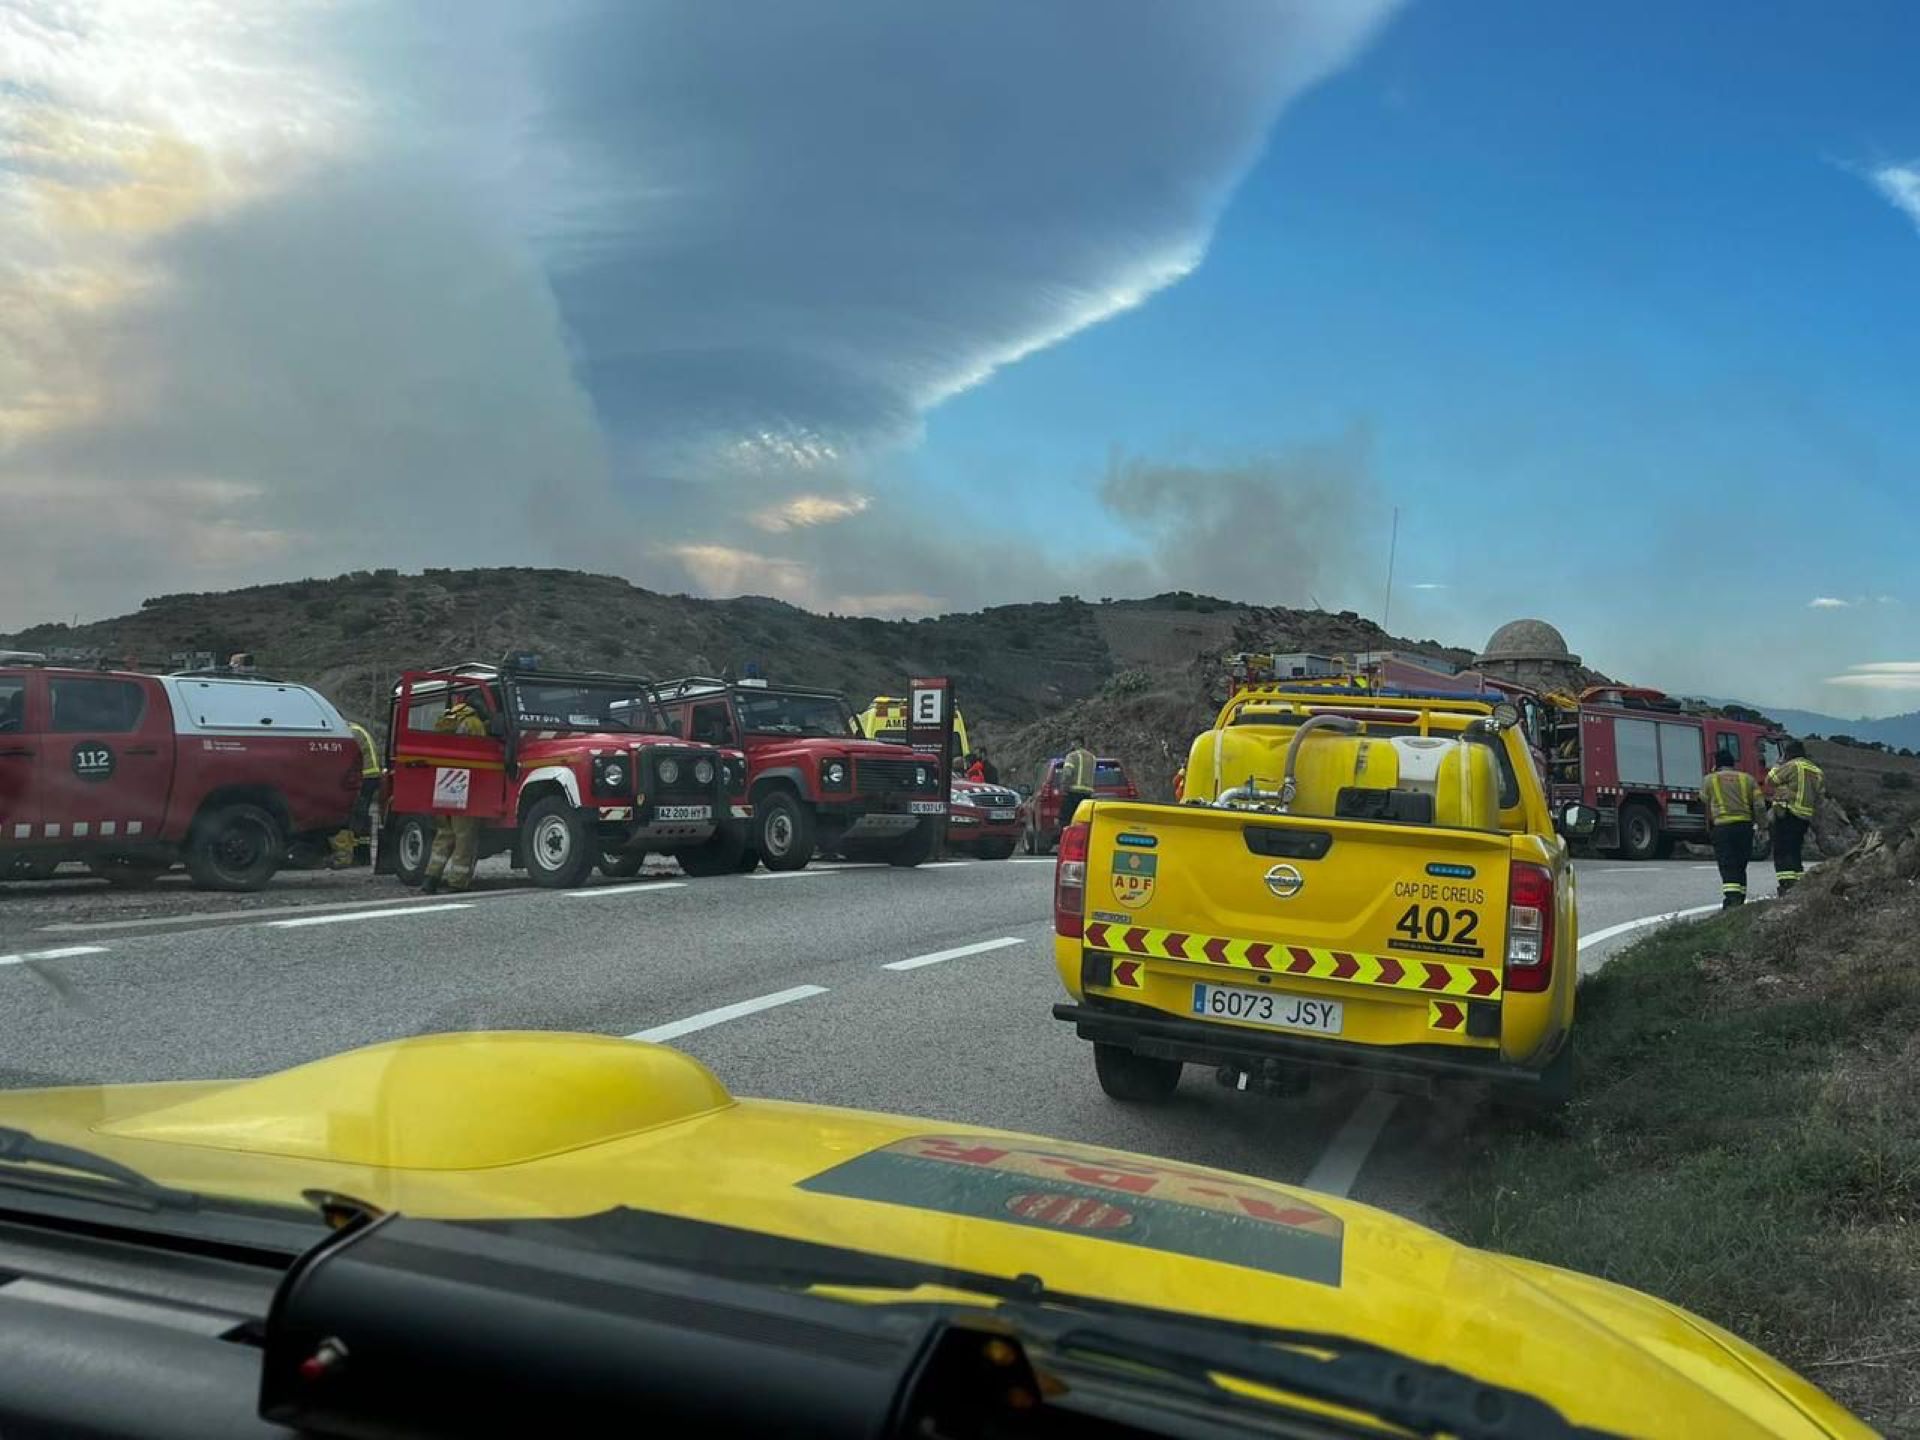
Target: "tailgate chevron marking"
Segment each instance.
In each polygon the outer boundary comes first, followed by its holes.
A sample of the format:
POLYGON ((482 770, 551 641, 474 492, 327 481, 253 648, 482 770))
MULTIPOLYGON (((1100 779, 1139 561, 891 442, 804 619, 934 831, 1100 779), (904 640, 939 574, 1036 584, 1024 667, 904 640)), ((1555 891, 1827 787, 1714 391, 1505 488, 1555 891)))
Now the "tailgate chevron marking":
POLYGON ((1461 1028, 1465 1017, 1465 1008, 1458 1002, 1444 1000, 1428 1002, 1429 1028, 1443 1030, 1456 1030, 1461 1028))
POLYGON ((1083 935, 1086 948, 1146 958, 1286 974, 1423 993, 1491 999, 1500 995, 1503 983, 1499 966, 1468 962, 1421 961, 1415 965, 1394 956, 1293 944, 1286 945, 1138 926, 1123 929, 1104 922, 1088 922, 1083 935))

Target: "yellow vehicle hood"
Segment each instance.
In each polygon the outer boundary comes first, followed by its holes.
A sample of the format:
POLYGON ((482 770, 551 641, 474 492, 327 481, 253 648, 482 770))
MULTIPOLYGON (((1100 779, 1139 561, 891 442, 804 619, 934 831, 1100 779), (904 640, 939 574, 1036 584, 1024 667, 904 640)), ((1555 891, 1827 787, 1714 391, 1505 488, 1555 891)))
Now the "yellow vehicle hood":
POLYGON ((1810 1436, 1871 1434, 1812 1386, 1727 1334, 1679 1309, 1603 1281, 1463 1247, 1405 1219, 1356 1203, 1200 1167, 978 1127, 781 1102, 735 1099, 701 1064, 671 1049, 600 1036, 509 1032, 431 1035, 367 1047, 257 1079, 0 1092, 0 1122, 111 1157, 169 1185, 246 1200, 299 1204, 303 1190, 339 1191, 381 1208, 437 1219, 571 1218, 626 1206, 969 1271, 1039 1275, 1050 1289, 1165 1309, 1361 1337, 1543 1398, 1576 1422, 1629 1434, 1810 1436))

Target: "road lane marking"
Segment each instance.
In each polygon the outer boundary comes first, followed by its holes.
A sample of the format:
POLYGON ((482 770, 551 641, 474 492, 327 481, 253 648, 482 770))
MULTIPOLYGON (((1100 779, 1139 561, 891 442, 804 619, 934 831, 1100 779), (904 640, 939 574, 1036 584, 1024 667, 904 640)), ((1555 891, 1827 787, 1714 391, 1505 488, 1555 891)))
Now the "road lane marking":
MULTIPOLYGON (((228 921, 256 923, 268 917, 284 915, 300 915, 347 910, 360 911, 375 907, 416 905, 430 897, 412 893, 390 898, 259 907, 124 920, 84 922, 58 922, 38 927, 36 933, 70 933, 200 924, 228 921)), ((466 902, 537 893, 537 887, 527 885, 464 892, 466 902)))
POLYGON ((373 919, 402 917, 470 908, 468 901, 422 905, 404 909, 391 909, 319 916, 269 922, 270 928, 298 928, 373 919))
POLYGON ((1636 919, 1613 925, 1580 937, 1577 948, 1583 952, 1590 946, 1637 929, 1677 920, 1696 917, 1718 912, 1723 908, 1719 905, 1704 905, 1636 919))
POLYGON ((924 862, 918 866, 905 868, 924 870, 931 870, 949 868, 962 868, 967 867, 973 862, 954 860, 933 862, 924 862))
POLYGON ((839 873, 838 870, 807 868, 793 871, 757 871, 749 877, 755 880, 779 880, 803 878, 815 878, 839 873))
POLYGON ((806 984, 703 1012, 675 1021, 629 1034, 627 1040, 661 1043, 695 1032, 779 1006, 827 992, 828 987, 806 984))
POLYGON ((93 954, 105 953, 108 946, 80 945, 0 956, 0 965, 11 965, 32 962, 70 958, 93 954))
POLYGON ((1302 1183, 1306 1188, 1338 1197, 1348 1196, 1374 1144, 1397 1105, 1399 1096, 1375 1089, 1363 1097, 1302 1183))
POLYGON ((1021 937, 1002 937, 995 939, 976 943, 887 963, 882 968, 894 971, 906 971, 950 960, 1001 949, 1026 943, 1021 937))
POLYGON ((1007 863, 1018 865, 1053 865, 1057 863, 1055 857, 1047 856, 1032 856, 1028 857, 1011 857, 1007 863))
POLYGON ((637 892, 654 892, 685 888, 686 881, 661 881, 612 886, 598 886, 564 891, 565 895, 576 898, 601 898, 633 894, 637 892))

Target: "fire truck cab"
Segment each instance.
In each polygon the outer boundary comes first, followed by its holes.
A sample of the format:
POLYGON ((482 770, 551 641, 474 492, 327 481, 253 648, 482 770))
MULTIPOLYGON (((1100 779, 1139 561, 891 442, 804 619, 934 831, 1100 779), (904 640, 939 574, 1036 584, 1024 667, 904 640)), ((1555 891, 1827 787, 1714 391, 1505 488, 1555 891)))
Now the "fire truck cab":
POLYGON ((1656 690, 1615 685, 1588 688, 1574 704, 1547 703, 1543 735, 1552 799, 1557 809, 1574 802, 1593 807, 1600 816, 1592 841, 1599 850, 1633 861, 1666 858, 1680 840, 1707 842, 1709 827, 1702 787, 1705 776, 1725 757, 1760 782, 1779 760, 1786 735, 1774 727, 1732 719, 1704 707, 1690 707, 1656 690))
POLYGON ((806 866, 818 850, 831 850, 845 857, 883 859, 896 866, 915 866, 932 857, 946 821, 948 779, 937 762, 899 745, 864 739, 844 697, 833 691, 772 684, 760 678, 734 680, 688 676, 662 685, 658 697, 673 733, 745 750, 753 817, 751 853, 771 870, 796 870, 806 866))
POLYGON ((393 687, 381 866, 412 886, 425 879, 436 816, 470 816, 481 821, 480 856, 508 852, 539 886, 569 888, 581 884, 597 864, 610 877, 637 874, 649 852, 668 853, 692 876, 718 875, 736 870, 746 842, 745 759, 739 752, 682 740, 669 733, 645 678, 597 673, 569 673, 471 663, 405 673, 393 687), (435 728, 452 703, 462 699, 482 717, 485 734, 464 735, 435 728))

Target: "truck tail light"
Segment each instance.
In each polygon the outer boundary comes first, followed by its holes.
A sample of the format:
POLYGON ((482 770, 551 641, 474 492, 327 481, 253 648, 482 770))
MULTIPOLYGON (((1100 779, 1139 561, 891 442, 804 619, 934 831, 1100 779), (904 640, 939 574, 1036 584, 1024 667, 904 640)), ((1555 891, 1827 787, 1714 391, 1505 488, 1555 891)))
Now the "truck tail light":
POLYGON ((1552 872, 1544 866, 1514 861, 1510 867, 1509 915, 1504 987, 1511 992, 1534 993, 1545 991, 1551 983, 1554 945, 1555 888, 1552 872))
POLYGON ((1054 898, 1054 926, 1057 936, 1079 939, 1084 933, 1083 913, 1086 865, 1089 846, 1090 826, 1089 822, 1075 822, 1064 829, 1059 843, 1054 898))

